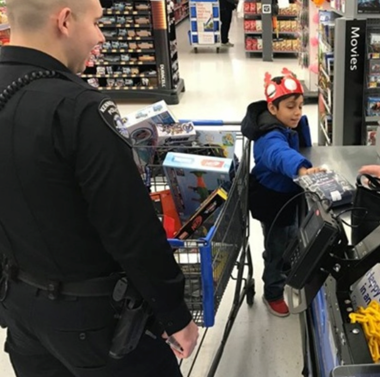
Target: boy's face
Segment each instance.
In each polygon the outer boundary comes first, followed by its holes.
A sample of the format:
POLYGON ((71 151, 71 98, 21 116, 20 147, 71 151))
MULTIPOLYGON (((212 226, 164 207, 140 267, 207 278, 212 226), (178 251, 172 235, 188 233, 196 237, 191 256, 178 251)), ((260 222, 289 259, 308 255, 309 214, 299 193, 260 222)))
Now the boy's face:
POLYGON ((268 103, 268 109, 272 115, 273 115, 286 126, 290 128, 296 128, 299 122, 302 115, 302 110, 304 102, 303 96, 301 95, 296 100, 295 96, 290 97, 280 102, 278 108, 272 103, 268 103))

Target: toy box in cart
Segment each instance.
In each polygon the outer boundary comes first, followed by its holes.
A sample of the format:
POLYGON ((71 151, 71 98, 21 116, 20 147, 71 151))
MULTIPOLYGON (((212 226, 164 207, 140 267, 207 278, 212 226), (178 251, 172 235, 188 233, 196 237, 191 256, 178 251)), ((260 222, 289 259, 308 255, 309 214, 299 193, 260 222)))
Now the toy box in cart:
POLYGON ((225 183, 231 181, 229 176, 232 163, 232 159, 169 152, 166 156, 163 165, 166 177, 179 215, 182 220, 186 220, 196 211, 200 204, 204 202, 214 190, 225 183))
POLYGON ((159 139, 156 124, 172 124, 178 121, 168 108, 165 101, 161 101, 130 114, 125 118, 123 120, 133 144, 134 148, 134 155, 135 161, 140 170, 142 174, 146 165, 152 162, 157 144, 159 139))

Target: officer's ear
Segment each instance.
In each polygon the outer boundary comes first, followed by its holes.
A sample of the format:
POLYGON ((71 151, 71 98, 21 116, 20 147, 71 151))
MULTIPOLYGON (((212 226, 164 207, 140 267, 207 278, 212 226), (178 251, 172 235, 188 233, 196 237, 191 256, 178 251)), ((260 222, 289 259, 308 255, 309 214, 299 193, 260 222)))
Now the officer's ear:
POLYGON ((67 36, 68 35, 70 30, 69 30, 71 25, 73 21, 73 13, 71 9, 69 8, 64 8, 59 11, 57 20, 58 28, 62 34, 67 36))

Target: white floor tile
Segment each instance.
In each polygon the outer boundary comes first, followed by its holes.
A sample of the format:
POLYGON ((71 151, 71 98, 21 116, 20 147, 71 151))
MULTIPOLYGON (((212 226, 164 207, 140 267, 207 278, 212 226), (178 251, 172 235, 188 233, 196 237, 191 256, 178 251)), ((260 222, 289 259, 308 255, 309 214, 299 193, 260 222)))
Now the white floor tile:
MULTIPOLYGON (((245 54, 242 21, 234 18, 230 39, 236 46, 217 54, 214 49, 201 50, 196 55, 188 44, 188 21, 183 22, 178 28, 178 38, 181 76, 185 79, 186 91, 182 96, 180 104, 171 107, 179 119, 217 119, 239 121, 244 117, 247 105, 252 102, 263 98, 263 78, 266 71, 278 76, 285 65, 302 78, 303 74, 298 65, 296 59, 277 59, 273 62, 264 62, 259 58, 248 59, 245 54)), ((256 285, 256 299, 252 309, 243 303, 227 344, 216 377, 271 377, 300 376, 302 368, 302 353, 298 317, 277 318, 269 314, 261 300, 262 290, 261 276, 263 263, 261 257, 262 247, 262 237, 260 225, 253 220, 250 241, 254 262, 256 285)), ((233 282, 230 282, 218 313, 215 326, 210 329, 192 373, 192 377, 205 377, 217 348, 230 310, 233 293, 233 282)), ((304 112, 309 116, 313 140, 317 142, 317 106, 307 105, 304 112)), ((0 352, 0 375, 6 377, 14 377, 6 354, 0 352)), ((145 104, 132 104, 120 103, 122 116, 139 109, 145 104)), ((186 376, 191 360, 183 362, 184 375, 186 376)), ((3 343, 4 331, 0 329, 0 343, 3 343)))

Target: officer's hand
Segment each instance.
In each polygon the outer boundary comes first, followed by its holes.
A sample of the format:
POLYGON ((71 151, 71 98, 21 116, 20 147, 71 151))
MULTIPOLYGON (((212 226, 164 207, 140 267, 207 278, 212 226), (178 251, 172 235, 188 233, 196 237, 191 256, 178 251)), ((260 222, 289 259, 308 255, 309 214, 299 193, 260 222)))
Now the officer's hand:
MULTIPOLYGON (((180 351, 178 347, 172 347, 173 351, 177 357, 182 359, 187 358, 191 355, 196 345, 199 334, 198 327, 192 320, 185 328, 178 332, 174 334, 172 334, 170 338, 174 338, 174 340, 180 347, 180 351)), ((165 339, 165 334, 163 336, 165 339)))
POLYGON ((367 166, 363 166, 359 171, 360 174, 367 174, 372 175, 376 177, 380 178, 380 165, 365 165, 367 166))

